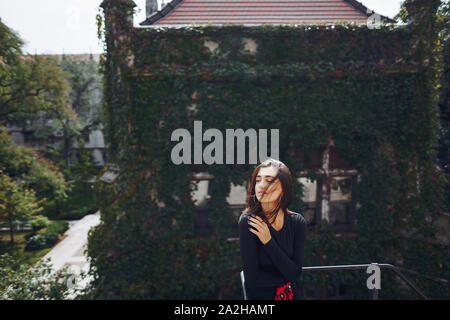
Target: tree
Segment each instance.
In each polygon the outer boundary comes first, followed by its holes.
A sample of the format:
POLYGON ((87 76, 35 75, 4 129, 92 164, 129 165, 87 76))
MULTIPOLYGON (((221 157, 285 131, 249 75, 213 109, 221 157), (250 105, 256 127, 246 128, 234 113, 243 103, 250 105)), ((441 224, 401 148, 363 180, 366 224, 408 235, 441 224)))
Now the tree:
POLYGON ((91 131, 98 128, 102 122, 101 107, 101 101, 102 97, 101 92, 102 84, 101 75, 97 72, 98 67, 97 63, 92 59, 88 61, 82 61, 67 57, 63 57, 59 67, 63 70, 70 87, 67 103, 63 107, 57 108, 51 108, 44 111, 40 112, 38 117, 32 120, 33 135, 46 140, 57 132, 61 138, 54 142, 47 144, 45 154, 57 164, 62 169, 65 174, 67 179, 72 179, 70 175, 72 168, 71 160, 74 156, 73 143, 81 139, 87 140, 91 131))
POLYGON ((72 147, 73 139, 79 136, 81 127, 77 113, 67 104, 59 108, 55 108, 40 112, 36 118, 30 120, 31 122, 30 128, 32 128, 34 138, 40 138, 45 141, 47 141, 45 155, 55 162, 65 175, 67 179, 69 178, 72 153, 72 147), (49 142, 50 138, 56 134, 61 137, 55 142, 49 142))
POLYGON ((22 53, 21 48, 24 42, 19 38, 17 34, 10 29, 4 24, 0 22, 0 51, 1 63, 3 66, 11 64, 11 63, 16 62, 20 54, 22 53))
POLYGON ((93 179, 98 173, 98 168, 94 166, 92 159, 92 154, 90 150, 84 148, 84 141, 78 136, 78 149, 76 153, 76 160, 74 164, 72 164, 69 179, 70 177, 70 189, 68 192, 68 196, 64 201, 60 203, 60 217, 67 219, 78 219, 85 215, 97 211, 97 208, 93 191, 94 186, 93 179))
POLYGON ((77 118, 76 129, 75 123, 65 122, 57 126, 61 128, 61 141, 47 146, 46 154, 66 173, 66 179, 71 181, 68 199, 59 205, 63 216, 77 218, 85 214, 96 210, 92 190, 92 179, 98 172, 94 165, 91 151, 83 148, 92 130, 99 128, 102 118, 101 110, 102 94, 102 77, 98 72, 98 64, 92 57, 86 61, 64 56, 59 66, 67 73, 71 89, 69 103, 77 118))
POLYGON ((68 185, 63 175, 57 167, 50 161, 45 158, 33 149, 25 146, 19 146, 14 144, 5 127, 0 127, 0 168, 4 174, 14 181, 23 183, 26 188, 35 190, 35 195, 37 200, 42 202, 44 212, 48 213, 52 211, 57 202, 67 197, 68 185))
MULTIPOLYGON (((5 25, 1 24, 0 37, 3 41, 0 50, 0 122, 18 125, 33 131, 33 138, 39 146, 46 145, 42 154, 25 147, 12 146, 10 139, 0 132, 0 167, 13 179, 20 177, 35 187, 37 199, 47 198, 45 212, 60 211, 67 206, 67 196, 69 192, 79 194, 74 189, 86 191, 84 182, 78 185, 79 177, 86 180, 78 174, 72 175, 73 144, 89 138, 89 133, 101 124, 101 76, 97 71, 97 63, 92 59, 88 61, 76 61, 66 57, 61 63, 52 58, 39 56, 23 56, 21 50, 22 40, 5 25), (65 179, 76 183, 70 185, 64 182, 65 179)), ((95 173, 92 169, 93 163, 84 154, 76 157, 82 159, 83 167, 79 165, 76 170, 88 170, 91 179, 95 173)))
POLYGON ((0 69, 0 121, 22 121, 32 114, 36 114, 40 111, 56 110, 64 107, 67 103, 70 88, 63 71, 53 61, 37 56, 23 56, 21 49, 23 43, 21 39, 11 30, 7 26, 0 22, 0 69))
POLYGON ((18 183, 5 174, 0 169, 0 220, 6 221, 8 223, 10 231, 10 242, 14 244, 14 223, 17 221, 28 221, 34 215, 43 210, 39 205, 39 204, 32 189, 28 189, 23 183, 18 183))
POLYGON ((70 104, 75 112, 79 115, 81 124, 84 130, 90 130, 97 127, 101 123, 102 117, 101 109, 102 81, 102 76, 98 71, 98 64, 92 57, 87 61, 78 61, 70 57, 64 57, 60 65, 61 68, 69 75, 68 79, 71 87, 70 98, 70 104))
POLYGON ((70 137, 79 135, 80 126, 77 115, 72 108, 69 102, 71 89, 69 81, 70 75, 61 68, 55 60, 39 56, 33 56, 23 55, 20 48, 23 43, 19 37, 5 25, 0 22, 0 39, 5 42, 0 48, 0 122, 14 123, 26 127, 34 127, 36 136, 46 140, 57 131, 63 132, 64 138, 63 157, 68 168, 71 144, 70 137))
MULTIPOLYGON (((64 140, 69 142, 78 139, 87 140, 91 131, 98 128, 102 120, 101 106, 102 78, 98 71, 98 65, 92 58, 88 61, 78 61, 69 57, 64 57, 60 65, 63 70, 69 75, 68 79, 71 87, 70 98, 70 105, 78 117, 79 122, 78 133, 70 135, 70 130, 64 131, 64 140)), ((64 155, 71 151, 65 148, 64 155)))

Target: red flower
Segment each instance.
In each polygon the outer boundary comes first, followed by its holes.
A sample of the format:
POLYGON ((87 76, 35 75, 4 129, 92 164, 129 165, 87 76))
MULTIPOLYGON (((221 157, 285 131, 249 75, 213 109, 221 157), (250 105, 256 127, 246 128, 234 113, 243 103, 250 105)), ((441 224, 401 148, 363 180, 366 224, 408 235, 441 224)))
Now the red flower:
POLYGON ((274 300, 292 300, 293 298, 293 294, 292 287, 290 282, 289 282, 281 287, 277 288, 276 292, 276 296, 274 300))

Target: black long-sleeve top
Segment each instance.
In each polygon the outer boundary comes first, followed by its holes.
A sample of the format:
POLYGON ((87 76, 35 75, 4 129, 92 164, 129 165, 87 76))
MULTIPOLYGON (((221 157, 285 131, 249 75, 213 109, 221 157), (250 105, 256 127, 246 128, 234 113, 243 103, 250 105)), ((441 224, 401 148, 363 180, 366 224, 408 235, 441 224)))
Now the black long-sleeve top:
POLYGON ((284 215, 283 227, 278 231, 269 225, 271 240, 264 245, 262 243, 256 235, 249 231, 248 214, 244 212, 241 216, 239 222, 239 229, 241 257, 247 293, 249 299, 256 298, 263 298, 273 299, 275 296, 275 289, 291 281, 296 286, 301 273, 304 256, 304 247, 306 235, 306 222, 301 214, 290 211, 284 215))

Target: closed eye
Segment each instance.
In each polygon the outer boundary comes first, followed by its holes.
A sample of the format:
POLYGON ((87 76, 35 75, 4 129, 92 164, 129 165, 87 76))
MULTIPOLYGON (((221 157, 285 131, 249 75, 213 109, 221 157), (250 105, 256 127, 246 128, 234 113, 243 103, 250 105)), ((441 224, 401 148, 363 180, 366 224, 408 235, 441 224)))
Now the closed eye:
MULTIPOLYGON (((270 182, 274 181, 273 177, 272 179, 267 179, 268 182, 270 182)), ((259 178, 258 178, 254 181, 259 182, 262 180, 259 178)))

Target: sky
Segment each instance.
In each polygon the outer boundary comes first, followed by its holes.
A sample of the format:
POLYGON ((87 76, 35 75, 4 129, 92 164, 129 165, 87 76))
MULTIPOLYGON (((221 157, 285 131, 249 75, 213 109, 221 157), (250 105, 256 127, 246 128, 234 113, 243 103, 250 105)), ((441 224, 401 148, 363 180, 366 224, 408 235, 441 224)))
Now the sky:
MULTIPOLYGON (((0 0, 0 18, 3 23, 18 33, 24 43, 23 52, 31 54, 62 54, 99 53, 103 52, 103 46, 97 37, 97 27, 96 16, 99 12, 99 6, 102 0, 0 0)), ((358 0, 365 6, 379 14, 393 18, 399 11, 402 0, 358 0)), ((145 20, 145 0, 134 0, 139 9, 134 18, 135 25, 145 20)))

